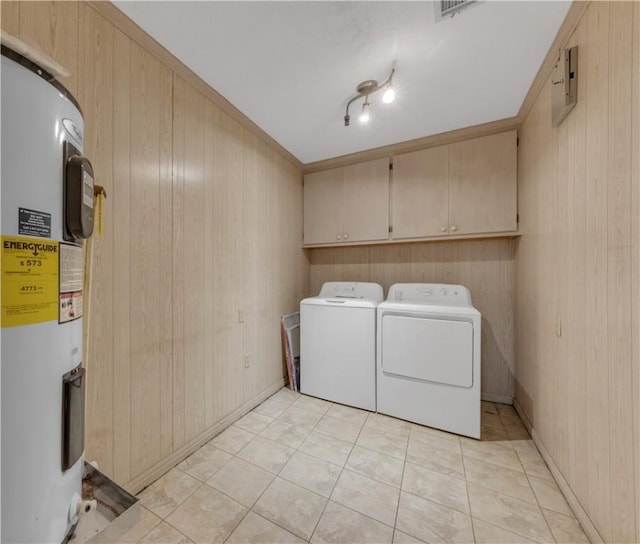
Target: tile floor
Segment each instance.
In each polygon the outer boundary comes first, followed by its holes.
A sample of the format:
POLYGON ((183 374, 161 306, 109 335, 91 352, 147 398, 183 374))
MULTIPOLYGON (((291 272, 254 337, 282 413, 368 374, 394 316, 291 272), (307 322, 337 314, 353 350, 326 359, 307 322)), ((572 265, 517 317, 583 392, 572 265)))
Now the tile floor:
POLYGON ((469 543, 588 542, 548 469, 512 407, 483 402, 483 441, 467 439, 388 417, 334 404, 283 389, 231 426, 141 493, 141 521, 126 534, 117 536, 117 542, 172 543, 382 543, 451 542, 469 543))

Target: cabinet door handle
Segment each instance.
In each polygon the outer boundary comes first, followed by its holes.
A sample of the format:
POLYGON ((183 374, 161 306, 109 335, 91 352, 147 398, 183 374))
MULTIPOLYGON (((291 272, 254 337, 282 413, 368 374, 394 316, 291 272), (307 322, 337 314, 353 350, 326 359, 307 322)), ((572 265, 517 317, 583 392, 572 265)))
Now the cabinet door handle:
POLYGON ((442 228, 441 226, 441 230, 443 233, 447 232, 447 228, 443 226, 442 228))
POLYGON ((346 233, 343 235, 343 239, 346 239, 344 240, 348 239, 348 233, 346 233))
POLYGON ((339 233, 336 237, 337 240, 341 240, 342 238, 342 237, 339 233))
POLYGON ((458 230, 457 227, 458 226, 453 225, 452 227, 451 225, 451 230, 452 232, 456 232, 458 230))

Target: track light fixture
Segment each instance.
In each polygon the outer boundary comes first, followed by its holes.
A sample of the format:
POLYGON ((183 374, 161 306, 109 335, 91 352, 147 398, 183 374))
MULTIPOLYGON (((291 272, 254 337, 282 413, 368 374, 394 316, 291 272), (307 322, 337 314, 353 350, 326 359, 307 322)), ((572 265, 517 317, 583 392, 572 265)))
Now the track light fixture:
POLYGON ((346 111, 344 118, 345 127, 350 125, 349 106, 355 101, 364 97, 362 111, 359 117, 360 122, 364 123, 368 122, 370 117, 369 110, 370 109, 369 96, 385 88, 385 91, 382 101, 387 104, 392 102, 395 98, 395 92, 392 81, 393 76, 395 72, 395 68, 393 68, 389 76, 384 82, 380 84, 375 80, 368 80, 364 81, 357 86, 357 94, 347 102, 346 111))

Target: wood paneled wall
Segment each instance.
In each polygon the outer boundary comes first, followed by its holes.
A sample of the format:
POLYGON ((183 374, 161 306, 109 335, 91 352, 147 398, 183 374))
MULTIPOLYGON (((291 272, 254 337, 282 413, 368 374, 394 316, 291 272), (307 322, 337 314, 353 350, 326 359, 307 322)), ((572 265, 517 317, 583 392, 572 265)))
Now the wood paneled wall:
POLYGON ((517 333, 516 397, 540 439, 605 542, 640 542, 640 412, 638 402, 640 391, 640 283, 639 278, 640 144, 640 2, 592 2, 566 46, 578 45, 578 105, 558 128, 551 128, 550 80, 545 83, 520 131, 519 164, 519 201, 521 238, 516 249, 517 287, 517 333))
POLYGON ((85 2, 2 2, 2 29, 35 44, 73 73, 65 83, 81 104, 85 120, 85 153, 95 166, 96 182, 106 188, 102 234, 91 240, 92 276, 88 346, 85 363, 88 368, 86 459, 97 461, 103 471, 137 491, 199 444, 229 415, 250 405, 283 380, 279 316, 297 309, 299 300, 308 293, 308 262, 302 246, 302 176, 300 167, 255 132, 255 126, 238 115, 230 115, 201 92, 202 84, 194 85, 85 2))
POLYGON ((474 306, 482 313, 482 393, 487 398, 509 402, 513 396, 515 287, 514 266, 514 240, 506 239, 483 240, 356 247, 350 248, 326 248, 310 250, 310 290, 317 295, 324 281, 367 281, 382 284, 386 294, 391 284, 407 282, 450 283, 462 284, 470 289, 474 306))

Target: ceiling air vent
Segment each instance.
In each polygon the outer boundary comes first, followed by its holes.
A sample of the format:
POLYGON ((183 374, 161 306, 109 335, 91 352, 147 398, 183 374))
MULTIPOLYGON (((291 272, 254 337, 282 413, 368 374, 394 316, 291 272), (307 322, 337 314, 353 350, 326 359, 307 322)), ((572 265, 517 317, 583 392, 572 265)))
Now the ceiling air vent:
POLYGON ((441 20, 453 16, 472 5, 478 3, 478 0, 441 0, 435 3, 436 7, 436 20, 441 20))

